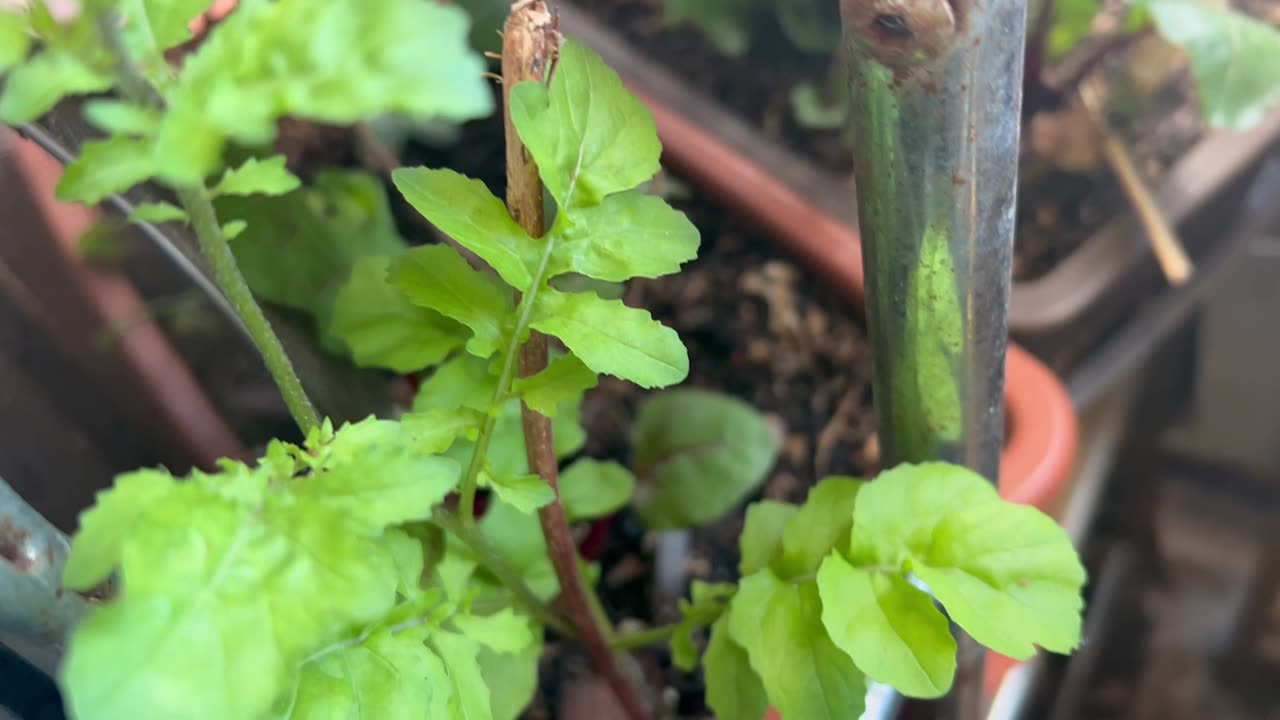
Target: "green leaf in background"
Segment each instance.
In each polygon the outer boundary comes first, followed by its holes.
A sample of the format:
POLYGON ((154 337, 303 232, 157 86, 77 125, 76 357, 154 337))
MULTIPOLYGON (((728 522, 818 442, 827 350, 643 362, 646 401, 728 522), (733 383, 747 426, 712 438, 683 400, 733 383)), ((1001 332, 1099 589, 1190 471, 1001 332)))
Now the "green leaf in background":
POLYGON ((851 560, 854 566, 898 567, 905 559, 907 569, 925 583, 955 621, 984 646, 1022 661, 1034 655, 1036 645, 1061 654, 1073 649, 1080 643, 1082 598, 1085 571, 1066 533, 1050 518, 1032 507, 1016 505, 1001 500, 989 482, 966 468, 941 463, 903 465, 886 472, 861 490, 854 513, 851 560))
POLYGON ((635 479, 631 472, 616 462, 581 457, 562 472, 559 482, 561 499, 570 522, 594 519, 612 514, 626 505, 634 493, 635 479))
POLYGON ((420 452, 436 454, 445 452, 459 436, 479 426, 481 422, 481 414, 468 408, 461 408, 456 410, 435 409, 415 411, 402 416, 401 423, 414 448, 420 452))
POLYGON ((670 26, 685 23, 695 24, 706 35, 708 40, 723 54, 732 57, 740 57, 748 50, 751 40, 750 23, 752 14, 767 6, 762 0, 667 0, 663 5, 665 11, 664 24, 670 26))
POLYGON ((821 621, 822 607, 817 588, 813 583, 793 584, 781 580, 766 568, 742 580, 731 606, 729 622, 730 637, 747 651, 751 666, 763 682, 769 702, 785 718, 803 718, 807 720, 847 720, 862 715, 867 690, 866 679, 847 654, 833 643, 821 621))
POLYGON ((940 697, 950 690, 956 666, 956 645, 945 616, 935 607, 931 598, 900 575, 856 568, 834 553, 823 561, 817 575, 817 583, 823 604, 822 620, 833 642, 850 656, 858 668, 874 680, 891 686, 906 696, 920 698, 940 697))
POLYGON ((507 318, 513 311, 511 299, 508 294, 495 291, 494 285, 466 262, 456 250, 446 245, 430 245, 415 248, 404 253, 391 264, 390 280, 413 304, 434 310, 461 323, 471 329, 473 336, 467 343, 467 350, 480 357, 488 357, 498 350, 505 338, 507 318))
POLYGON ((799 508, 791 504, 767 500, 762 500, 749 505, 746 512, 743 530, 739 538, 740 552, 739 575, 746 576, 770 566, 782 550, 784 529, 789 521, 799 512, 799 508))
POLYGON ((429 718, 434 697, 441 693, 447 697, 452 693, 449 684, 433 682, 433 668, 442 662, 424 644, 422 631, 392 632, 381 629, 359 644, 333 652, 304 665, 289 720, 328 720, 334 718, 429 718))
POLYGON ((1055 0, 1051 10, 1053 14, 1052 23, 1046 35, 1045 44, 1048 60, 1052 62, 1062 59, 1084 39, 1090 34, 1093 23, 1099 11, 1098 0, 1055 0))
POLYGON ((598 384, 598 376, 579 359, 572 355, 564 355, 553 360, 546 369, 530 377, 516 380, 513 390, 530 408, 547 417, 554 418, 560 406, 570 403, 575 405, 580 402, 584 393, 598 384))
POLYGON ((608 196, 600 205, 581 209, 557 223, 553 231, 553 250, 548 269, 549 277, 571 271, 596 279, 612 282, 622 282, 635 277, 654 278, 678 272, 682 264, 696 258, 700 240, 697 228, 681 213, 670 207, 663 199, 633 189, 608 196))
POLYGON ((208 10, 211 4, 208 0, 128 0, 118 4, 117 12, 122 16, 122 30, 127 45, 134 52, 146 53, 144 56, 157 56, 163 51, 184 43, 193 37, 189 27, 190 22, 208 10))
POLYGON ((286 158, 282 155, 276 155, 263 160, 251 157, 238 167, 227 169, 212 190, 214 195, 252 195, 259 194, 273 196, 284 195, 297 189, 301 184, 300 180, 286 169, 286 158))
POLYGON ((708 645, 703 660, 707 703, 719 720, 758 720, 764 716, 770 706, 762 682, 751 666, 747 652, 730 637, 729 617, 722 617, 713 624, 708 645))
POLYGON ((661 148, 651 114, 639 100, 626 91, 617 75, 597 54, 578 41, 571 39, 564 42, 557 67, 549 88, 537 83, 522 83, 511 90, 511 115, 519 135, 537 163, 544 182, 562 209, 598 204, 608 195, 636 187, 658 173, 661 148))
POLYGON ((155 170, 147 141, 117 136, 104 140, 91 141, 84 143, 79 157, 67 167, 55 190, 56 197, 62 201, 94 205, 113 194, 120 193, 149 178, 155 170))
POLYGON ((414 208, 441 231, 477 255, 498 273, 508 285, 523 291, 529 288, 538 263, 538 246, 510 216, 505 205, 488 190, 482 181, 470 179, 451 170, 436 170, 424 168, 401 168, 392 173, 394 184, 414 208))
POLYGON ((792 45, 803 52, 818 54, 829 54, 837 47, 841 36, 841 21, 838 4, 823 0, 792 0, 775 5, 775 12, 781 28, 792 45))
POLYGON ((361 257, 396 255, 406 248, 396 229, 384 188, 375 175, 351 171, 329 171, 318 174, 313 184, 280 197, 254 196, 223 196, 214 201, 219 218, 248 221, 247 229, 231 242, 239 266, 255 295, 270 303, 318 315, 324 297, 346 278, 353 264, 361 257))
POLYGON ((635 470, 640 483, 636 505, 643 522, 652 529, 667 529, 692 526, 715 520, 734 508, 765 480, 776 459, 781 441, 762 415, 747 403, 729 396, 698 390, 682 389, 655 395, 641 407, 632 430, 632 443, 635 450, 635 470))
POLYGON ((412 407, 415 412, 434 410, 456 412, 459 408, 488 412, 492 404, 497 382, 497 378, 486 360, 469 354, 459 354, 438 366, 421 385, 412 407))
POLYGON ((822 89, 812 82, 804 82, 793 87, 790 96, 790 105, 797 124, 804 128, 820 130, 831 130, 843 128, 847 125, 849 116, 849 97, 843 86, 833 99, 825 97, 822 89))
POLYGON ((174 478, 166 472, 155 470, 140 470, 119 477, 111 488, 99 492, 93 506, 81 514, 75 542, 67 559, 63 574, 63 585, 69 590, 86 591, 107 579, 114 568, 119 564, 122 545, 138 518, 175 487, 174 478))
POLYGON ((560 592, 558 580, 547 553, 547 548, 537 516, 522 512, 506 503, 498 501, 491 504, 480 522, 481 531, 496 553, 524 577, 531 589, 540 599, 549 600, 560 592))
POLYGON ((398 576, 397 591, 403 598, 415 598, 422 594, 422 581, 425 568, 425 556, 422 540, 400 529, 391 528, 386 530, 385 543, 394 560, 398 576))
POLYGON ((221 230, 224 240, 229 242, 240 236, 248 227, 248 223, 243 220, 233 220, 222 225, 221 230))
POLYGON ((697 666, 698 652, 692 638, 692 633, 715 622, 724 614, 729 600, 736 590, 735 585, 728 583, 709 584, 696 580, 692 584, 690 601, 681 599, 679 607, 681 618, 670 640, 673 662, 676 667, 686 672, 693 672, 697 666))
POLYGON ((648 311, 628 307, 619 301, 602 299, 592 293, 566 294, 545 287, 537 295, 530 324, 532 328, 560 339, 570 351, 595 372, 612 375, 646 388, 671 386, 685 379, 688 372, 688 353, 676 332, 654 320, 648 311))
POLYGON ((412 373, 437 364, 466 342, 470 334, 462 325, 432 310, 412 304, 388 279, 391 259, 385 256, 373 256, 358 259, 347 278, 337 290, 328 323, 327 332, 347 347, 358 366, 384 368, 400 373, 412 373))
POLYGON ((0 96, 0 122, 13 125, 33 121, 50 110, 65 96, 101 92, 112 88, 114 78, 107 68, 84 64, 71 50, 60 47, 50 47, 40 51, 26 61, 15 66, 5 79, 3 92, 0 96))
POLYGON ((527 474, 513 476, 491 475, 482 471, 481 476, 502 500, 522 512, 533 513, 555 500, 555 491, 538 475, 527 474))
POLYGON ((184 65, 176 83, 167 93, 167 111, 157 138, 156 156, 163 179, 174 184, 195 184, 217 168, 226 140, 246 145, 265 144, 275 136, 277 119, 287 116, 342 126, 387 113, 401 113, 418 118, 441 117, 460 121, 485 115, 493 110, 492 96, 483 77, 484 61, 467 47, 468 19, 461 9, 413 0, 329 0, 318 5, 308 0, 282 0, 270 3, 245 3, 218 25, 184 65))
POLYGON ((148 222, 152 223, 179 222, 186 223, 189 218, 184 210, 166 202, 144 203, 137 206, 128 218, 130 222, 148 222))
POLYGON ((492 712, 489 699, 490 694, 477 658, 481 648, 476 642, 462 635, 446 632, 439 632, 431 635, 430 642, 444 662, 453 694, 448 717, 466 720, 492 720, 492 712))
POLYGON ((1149 11, 1160 33, 1187 51, 1206 119, 1212 126, 1243 131, 1262 121, 1268 113, 1280 103, 1280 82, 1276 81, 1275 67, 1280 67, 1280 31, 1260 21, 1225 7, 1217 7, 1195 0, 1134 0, 1134 6, 1149 11))
POLYGON ((150 135, 158 127, 161 117, 159 111, 123 101, 98 99, 87 101, 84 106, 84 115, 88 121, 102 130, 115 134, 142 136, 150 135))
POLYGON ((5 72, 25 59, 30 49, 32 38, 28 33, 28 24, 26 16, 14 10, 0 9, 0 73, 5 72))
POLYGON ((824 479, 811 489, 804 504, 795 515, 787 520, 782 539, 782 553, 776 569, 785 578, 808 574, 816 571, 832 549, 846 550, 858 494, 864 483, 855 479, 835 477, 824 479))
MULTIPOLYGON (((539 636, 523 650, 514 654, 497 652, 482 646, 477 658, 486 684, 490 690, 490 703, 493 720, 515 720, 531 702, 537 690, 538 670, 538 661, 542 653, 543 645, 539 636)), ((436 715, 426 717, 442 717, 436 715)))

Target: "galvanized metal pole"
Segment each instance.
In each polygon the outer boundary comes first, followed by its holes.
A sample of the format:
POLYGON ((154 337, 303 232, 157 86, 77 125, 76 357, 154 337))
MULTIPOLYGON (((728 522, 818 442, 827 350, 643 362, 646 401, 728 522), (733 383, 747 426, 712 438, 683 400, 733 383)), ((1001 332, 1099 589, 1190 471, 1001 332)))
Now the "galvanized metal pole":
MULTIPOLYGON (((856 181, 866 281, 868 322, 873 352, 874 395, 882 449, 888 464, 941 459, 963 464, 997 482, 1003 434, 1003 389, 1019 139, 1026 0, 841 0, 850 65, 856 181)), ((950 720, 974 720, 982 714, 982 654, 970 639, 961 637, 957 681, 944 715, 950 720)))

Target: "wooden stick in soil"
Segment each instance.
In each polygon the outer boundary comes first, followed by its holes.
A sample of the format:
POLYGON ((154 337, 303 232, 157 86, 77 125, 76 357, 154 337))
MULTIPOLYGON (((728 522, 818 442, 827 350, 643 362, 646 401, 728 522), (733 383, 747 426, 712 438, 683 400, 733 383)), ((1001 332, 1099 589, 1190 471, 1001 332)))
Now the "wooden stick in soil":
MULTIPOLYGON (((576 545, 573 541, 558 487, 558 463, 554 450, 550 419, 522 404, 522 417, 529 467, 555 490, 555 501, 539 510, 539 519, 568 611, 585 647, 631 720, 644 720, 649 714, 638 692, 626 676, 608 641, 611 633, 602 624, 608 621, 594 613, 589 591, 580 572, 576 545)), ((542 184, 535 163, 523 145, 515 129, 510 115, 510 90, 524 81, 545 82, 559 49, 559 36, 556 23, 544 0, 516 0, 504 28, 502 62, 506 153, 509 213, 532 238, 546 234, 542 184)), ((548 363, 548 338, 535 331, 519 353, 519 375, 526 378, 545 369, 548 363)))
POLYGON ((1079 95, 1089 117, 1097 132, 1105 160, 1120 183, 1137 214, 1162 270, 1170 284, 1176 287, 1185 283, 1193 273, 1193 265, 1178 237, 1141 177, 1130 154, 1124 144, 1109 128, 1103 113, 1100 89, 1096 75, 1084 80, 1079 87, 1079 95))

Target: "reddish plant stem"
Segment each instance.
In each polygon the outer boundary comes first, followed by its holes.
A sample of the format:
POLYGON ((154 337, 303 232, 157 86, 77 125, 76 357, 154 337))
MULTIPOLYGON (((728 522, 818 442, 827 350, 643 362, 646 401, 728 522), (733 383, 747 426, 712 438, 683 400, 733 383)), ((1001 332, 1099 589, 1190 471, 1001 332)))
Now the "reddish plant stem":
MULTIPOLYGON (((559 494, 558 469, 550 420, 522 403, 522 418, 529 468, 555 490, 555 500, 539 511, 540 523, 569 614, 585 648, 631 720, 645 720, 649 714, 637 690, 626 677, 610 645, 605 619, 597 616, 580 570, 578 554, 559 494)), ((546 232, 542 185, 535 163, 517 135, 510 113, 510 90, 524 81, 545 82, 558 53, 559 35, 556 23, 544 0, 516 0, 504 28, 502 62, 504 93, 504 111, 509 213, 531 237, 541 237, 546 232)), ((545 369, 548 363, 548 338, 535 330, 519 352, 519 375, 526 378, 545 369)))

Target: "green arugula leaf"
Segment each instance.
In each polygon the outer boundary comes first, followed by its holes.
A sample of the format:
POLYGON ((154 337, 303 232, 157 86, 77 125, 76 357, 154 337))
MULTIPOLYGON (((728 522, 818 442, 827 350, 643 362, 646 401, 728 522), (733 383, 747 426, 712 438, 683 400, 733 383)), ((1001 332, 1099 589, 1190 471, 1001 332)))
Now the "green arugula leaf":
POLYGON ((598 384, 598 376, 579 359, 572 355, 564 355, 551 362, 547 368, 533 376, 516 380, 512 389, 530 408, 547 417, 554 418, 560 406, 571 403, 576 406, 581 400, 584 393, 598 384))
POLYGON ((384 368, 400 373, 412 373, 437 364, 466 342, 470 334, 463 326, 433 310, 412 304, 388 279, 392 259, 383 255, 357 259, 349 276, 337 290, 326 331, 348 348, 354 360, 362 367, 384 368))
POLYGON ((815 572, 832 549, 846 550, 858 494, 864 483, 855 479, 835 477, 824 479, 811 489, 805 503, 796 514, 787 520, 782 539, 782 554, 776 569, 782 577, 787 578, 815 572))
POLYGON ((867 690, 865 677, 846 653, 832 643, 820 618, 822 610, 817 587, 813 583, 793 584, 781 580, 766 568, 744 579, 732 602, 729 617, 730 637, 747 651, 751 666, 763 682, 769 702, 785 718, 844 720, 862 715, 867 690))
POLYGON ((41 50, 24 62, 15 66, 6 78, 0 100, 0 122, 12 125, 31 122, 47 112, 66 96, 101 92, 110 89, 114 83, 114 77, 108 68, 86 65, 70 50, 55 46, 41 50))
POLYGON ((128 218, 129 222, 147 222, 152 223, 179 222, 186 223, 189 219, 187 213, 182 209, 166 202, 144 203, 138 205, 128 218))
POLYGON ((735 398, 705 391, 681 389, 653 396, 641 407, 632 430, 632 442, 636 454, 635 469, 644 491, 638 495, 637 510, 647 526, 656 530, 698 525, 715 519, 730 511, 764 481, 775 460, 781 442, 762 416, 748 404, 735 398))
POLYGON ((397 593, 406 598, 415 598, 422 593, 422 581, 425 568, 425 557, 422 541, 399 529, 391 528, 386 531, 385 544, 392 555, 398 574, 397 593))
POLYGON ((94 506, 81 514, 75 542, 67 559, 63 574, 63 586, 70 590, 86 591, 106 580, 120 561, 121 546, 138 518, 175 487, 174 478, 166 472, 155 470, 141 470, 118 477, 114 486, 98 493, 94 506))
POLYGON ((452 459, 420 454, 412 449, 409 435, 398 422, 370 418, 355 424, 344 425, 321 454, 311 474, 298 484, 297 496, 311 498, 340 512, 349 519, 373 529, 428 517, 432 506, 439 504, 458 482, 461 468, 452 459))
POLYGON ((600 203, 607 195, 634 188, 657 174, 661 149, 651 114, 639 100, 626 91, 617 75, 595 52, 571 38, 561 48, 559 60, 549 88, 537 83, 523 83, 511 89, 511 116, 520 137, 538 165, 541 178, 561 208, 567 211, 600 203))
POLYGON ((492 720, 492 713, 489 700, 489 693, 477 657, 480 647, 476 642, 464 636, 447 632, 440 632, 432 635, 430 642, 444 662, 454 696, 450 706, 451 712, 449 716, 465 720, 492 720))
POLYGON ((158 111, 123 101, 98 99, 85 102, 84 113, 87 120, 99 128, 110 133, 137 136, 146 136, 154 132, 159 125, 161 117, 158 111))
POLYGON ((750 575, 771 565, 782 550, 784 529, 789 521, 800 511, 795 505, 773 501, 763 500, 752 504, 747 508, 743 530, 739 538, 740 550, 740 560, 739 571, 742 576, 750 575))
POLYGON ((459 408, 488 412, 492 403, 498 378, 492 373, 488 362, 473 355, 461 354, 440 365, 421 385, 412 407, 415 412, 434 410, 454 412, 459 408))
MULTIPOLYGON (((481 648, 477 659, 486 684, 490 691, 490 705, 494 720, 515 720, 531 702, 537 690, 538 662, 544 648, 539 634, 526 648, 515 654, 499 653, 486 647, 481 648)), ((437 714, 428 717, 442 717, 437 714)))
POLYGON ((376 620, 392 607, 397 575, 388 551, 334 510, 261 483, 258 503, 223 498, 206 482, 181 483, 136 519, 122 545, 122 580, 127 592, 116 600, 91 612, 72 637, 61 678, 72 713, 87 720, 125 718, 179 718, 195 707, 213 717, 260 717, 285 690, 297 663, 341 638, 350 628, 376 620), (209 658, 218 658, 217 672, 210 672, 209 658))
POLYGON ((750 22, 754 13, 767 6, 762 0, 668 0, 664 4, 664 24, 669 26, 684 23, 696 24, 706 37, 722 54, 732 57, 741 57, 749 48, 751 40, 750 22))
POLYGON ((709 584, 696 580, 692 582, 691 601, 680 600, 680 607, 681 618, 670 640, 673 663, 677 668, 690 673, 697 667, 698 651, 692 640, 692 633, 715 622, 724 614, 729 600, 737 589, 732 583, 709 584))
POLYGON ((255 295, 268 302, 317 315, 323 298, 347 277, 353 264, 361 257, 396 255, 406 246, 396 230, 387 196, 377 176, 355 171, 329 171, 318 174, 312 187, 303 187, 284 196, 222 196, 214 201, 219 218, 235 218, 249 222, 246 230, 231 242, 238 263, 255 295))
POLYGON ((1082 588, 1087 576, 1066 533, 1050 518, 1032 507, 1002 502, 991 483, 968 469, 943 463, 898 466, 862 488, 854 512, 851 560, 855 566, 903 567, 925 583, 955 621, 984 646, 1023 661, 1034 655, 1036 645, 1063 654, 1078 646, 1081 630, 1082 588))
POLYGON ((23 61, 27 56, 31 46, 32 38, 28 31, 28 23, 25 16, 15 11, 0 9, 0 74, 23 61))
POLYGON ((461 634, 482 645, 500 653, 512 654, 520 652, 534 643, 534 636, 529 618, 516 613, 508 607, 490 615, 460 614, 453 616, 451 621, 461 634))
POLYGON ((508 318, 513 312, 512 298, 506 293, 495 292, 494 284, 468 265, 458 252, 447 245, 429 245, 415 248, 404 253, 392 263, 389 278, 413 304, 434 310, 471 328, 473 335, 466 345, 468 351, 480 357, 489 357, 503 344, 508 318))
POLYGON ((573 522, 592 519, 609 515, 624 507, 633 495, 635 488, 635 479, 631 472, 616 462, 582 458, 573 463, 562 472, 559 482, 561 499, 569 520, 573 522))
POLYGON ((234 220, 221 225, 221 231, 224 239, 229 242, 240 236, 248 227, 248 223, 243 220, 234 220))
POLYGON ((155 150, 161 177, 172 184, 195 184, 217 168, 227 139, 245 145, 263 145, 275 136, 277 119, 287 116, 342 126, 385 113, 402 113, 419 118, 439 117, 462 121, 492 112, 492 96, 483 77, 484 62, 467 47, 468 19, 461 9, 410 0, 330 0, 318 6, 309 0, 282 0, 269 3, 245 3, 218 25, 184 65, 177 82, 167 93, 167 109, 155 150))
POLYGON ((524 513, 532 513, 556 500, 555 491, 538 475, 527 474, 515 476, 494 476, 482 471, 481 476, 503 501, 524 513))
POLYGON ((259 195, 278 196, 292 192, 301 186, 301 181, 285 168, 286 159, 284 155, 276 155, 264 160, 251 157, 238 167, 227 169, 212 190, 214 195, 259 195))
POLYGON ((605 197, 601 204, 563 215, 553 230, 553 248, 548 270, 550 276, 573 272, 603 281, 620 282, 636 277, 654 278, 677 272, 682 264, 696 258, 700 240, 697 228, 681 213, 670 207, 663 199, 633 189, 605 197))
POLYGON ((84 143, 80 156, 67 167, 55 190, 56 197, 62 201, 93 205, 113 194, 120 193, 149 178, 154 172, 155 168, 147 141, 117 136, 109 139, 84 143))
POLYGON ((559 338, 572 353, 596 373, 613 375, 645 388, 664 387, 680 383, 688 375, 688 353, 676 332, 654 320, 648 311, 631 308, 618 301, 605 300, 591 293, 568 294, 543 287, 535 299, 530 326, 534 329, 559 338))
POLYGON ((508 285, 525 292, 529 288, 538 264, 537 245, 511 217, 502 201, 492 195, 482 181, 468 178, 451 170, 436 170, 424 168, 402 168, 393 172, 392 177, 396 186, 414 208, 441 231, 477 255, 498 273, 508 285))
POLYGON ((707 703, 719 720, 758 720, 766 715, 769 704, 762 681, 751 666, 747 652, 730 637, 729 616, 723 616, 713 624, 708 645, 703 660, 707 703))
POLYGON ((1149 11, 1160 34, 1187 50, 1206 119, 1213 126, 1234 130, 1245 130, 1262 121, 1268 113, 1280 103, 1280 86, 1272 71, 1280 62, 1280 31, 1258 20, 1224 7, 1216 7, 1194 0, 1134 0, 1135 7, 1149 11))
POLYGON ((433 717, 430 710, 441 695, 447 700, 451 695, 451 686, 432 681, 444 669, 439 658, 424 645, 422 633, 379 630, 360 644, 327 654, 303 666, 289 720, 317 720, 342 717, 419 718, 433 717))
POLYGON ((908 697, 927 698, 941 697, 950 690, 956 666, 956 644, 946 619, 926 594, 898 575, 855 568, 834 552, 823 561, 817 575, 817 583, 823 604, 822 620, 833 642, 850 656, 858 668, 874 680, 889 685, 908 697))

